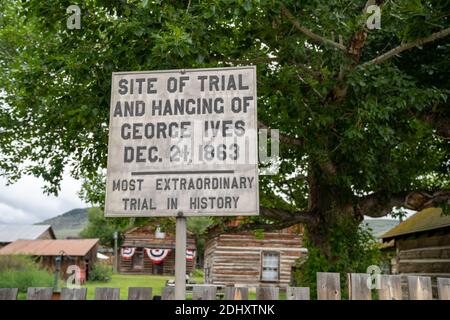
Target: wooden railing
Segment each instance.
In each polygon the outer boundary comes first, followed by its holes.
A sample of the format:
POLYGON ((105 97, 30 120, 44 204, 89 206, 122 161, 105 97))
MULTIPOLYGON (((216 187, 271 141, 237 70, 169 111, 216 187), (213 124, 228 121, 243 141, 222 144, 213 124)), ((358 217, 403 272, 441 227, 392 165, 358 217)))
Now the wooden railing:
MULTIPOLYGON (((372 290, 378 291, 378 300, 403 300, 402 275, 380 275, 380 289, 370 289, 367 284, 368 274, 353 274, 348 274, 348 291, 350 300, 372 300, 372 290)), ((340 273, 317 273, 317 300, 341 300, 340 273)), ((409 300, 433 300, 431 277, 416 276, 407 276, 408 296, 409 300)), ((206 286, 194 287, 192 293, 192 300, 215 300, 217 296, 217 286, 206 286)), ((54 293, 52 288, 28 288, 26 298, 28 300, 54 300, 54 293)), ((224 300, 249 300, 249 287, 225 287, 224 300)), ((273 286, 256 287, 256 300, 278 300, 280 295, 280 288, 273 286)), ((287 287, 286 292, 286 300, 310 300, 310 287, 287 287)), ((86 300, 87 288, 72 289, 63 287, 59 296, 59 300, 86 300)), ((128 300, 152 300, 152 288, 144 287, 129 287, 128 292, 128 300)), ((95 300, 120 300, 120 288, 95 288, 95 300)), ((450 278, 437 278, 437 284, 438 300, 450 300, 450 278)), ((0 300, 16 300, 18 295, 18 288, 0 288, 0 300)), ((164 287, 160 299, 165 300, 174 300, 174 287, 164 287)))

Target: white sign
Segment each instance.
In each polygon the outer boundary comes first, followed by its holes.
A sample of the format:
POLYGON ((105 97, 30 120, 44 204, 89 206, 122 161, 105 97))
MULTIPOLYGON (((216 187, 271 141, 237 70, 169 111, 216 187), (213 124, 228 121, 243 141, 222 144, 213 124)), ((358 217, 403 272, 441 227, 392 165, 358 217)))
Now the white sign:
POLYGON ((181 213, 186 216, 200 216, 255 215, 259 214, 258 179, 256 91, 256 68, 246 67, 113 73, 110 118, 107 183, 105 216, 110 217, 175 216, 181 213))

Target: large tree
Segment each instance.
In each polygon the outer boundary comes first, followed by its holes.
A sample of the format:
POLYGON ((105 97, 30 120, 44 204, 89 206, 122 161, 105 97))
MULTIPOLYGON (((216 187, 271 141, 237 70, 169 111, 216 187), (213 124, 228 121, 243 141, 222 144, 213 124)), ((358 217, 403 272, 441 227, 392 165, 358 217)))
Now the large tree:
POLYGON ((238 229, 276 229, 299 223, 306 225, 309 238, 329 260, 334 258, 329 245, 332 230, 349 220, 360 221, 364 215, 378 217, 388 214, 395 205, 415 209, 447 203, 450 193, 450 111, 448 99, 450 92, 450 2, 441 0, 423 1, 418 0, 376 1, 381 8, 381 29, 368 30, 366 20, 372 17, 364 9, 375 1, 275 1, 271 0, 151 1, 83 1, 80 5, 82 12, 82 30, 67 30, 66 25, 68 1, 22 1, 5 0, 0 6, 0 57, 2 100, 0 115, 1 170, 12 182, 23 174, 33 174, 46 180, 48 192, 57 193, 64 168, 70 167, 73 177, 86 179, 87 198, 103 201, 102 175, 106 166, 107 136, 111 71, 187 68, 256 64, 258 74, 258 114, 260 128, 278 128, 281 133, 280 172, 274 176, 261 176, 261 217, 247 219, 238 229))

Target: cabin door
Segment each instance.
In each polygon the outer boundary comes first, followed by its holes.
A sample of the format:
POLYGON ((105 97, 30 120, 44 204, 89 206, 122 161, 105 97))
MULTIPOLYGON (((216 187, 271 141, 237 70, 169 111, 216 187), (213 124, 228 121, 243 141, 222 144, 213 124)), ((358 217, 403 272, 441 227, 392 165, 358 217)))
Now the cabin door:
POLYGON ((163 275, 163 266, 164 262, 160 262, 159 264, 153 264, 153 274, 158 275, 163 275))
POLYGON ((133 259, 132 263, 134 271, 135 270, 142 270, 144 267, 144 252, 142 248, 136 248, 135 254, 133 255, 133 259))

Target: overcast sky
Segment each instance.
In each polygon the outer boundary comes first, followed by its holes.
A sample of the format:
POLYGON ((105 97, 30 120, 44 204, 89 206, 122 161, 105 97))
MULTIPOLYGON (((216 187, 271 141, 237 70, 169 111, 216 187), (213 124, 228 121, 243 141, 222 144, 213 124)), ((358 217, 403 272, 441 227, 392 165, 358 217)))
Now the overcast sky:
POLYGON ((43 184, 42 180, 27 176, 16 183, 6 187, 6 181, 0 177, 0 223, 15 224, 32 224, 61 214, 75 208, 83 208, 87 206, 84 202, 79 199, 77 193, 81 187, 81 182, 75 180, 66 174, 58 197, 44 195, 42 188, 43 184))

